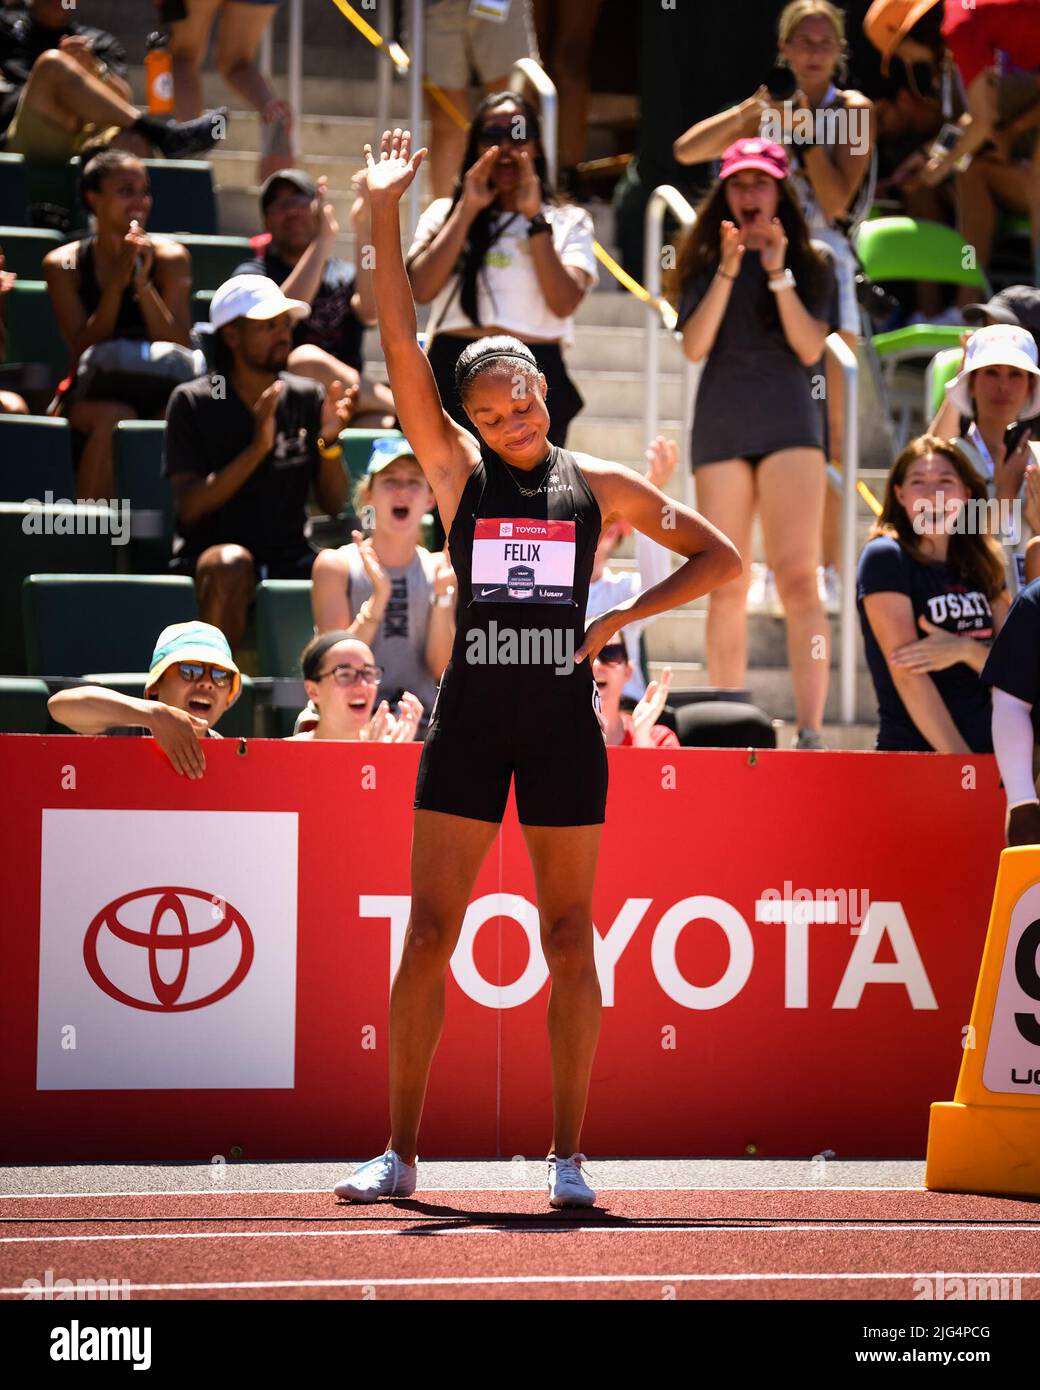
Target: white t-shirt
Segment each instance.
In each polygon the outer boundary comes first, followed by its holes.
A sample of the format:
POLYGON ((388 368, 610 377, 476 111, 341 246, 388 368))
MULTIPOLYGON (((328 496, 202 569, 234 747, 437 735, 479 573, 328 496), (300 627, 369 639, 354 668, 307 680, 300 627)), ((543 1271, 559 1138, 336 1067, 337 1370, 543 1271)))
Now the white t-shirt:
MULTIPOLYGON (((522 339, 530 337, 559 342, 568 347, 573 341, 573 317, 559 318, 547 306, 531 259, 527 229, 528 218, 521 213, 496 212, 492 227, 500 232, 487 253, 478 281, 477 302, 479 321, 489 326, 496 325, 522 339)), ((582 207, 573 205, 544 205, 543 213, 550 225, 554 245, 562 264, 587 271, 594 286, 599 280, 593 245, 594 231, 591 217, 582 207)), ((431 303, 428 329, 431 333, 450 332, 474 327, 461 307, 458 275, 453 273, 431 303)), ((409 258, 430 243, 447 220, 452 200, 444 198, 435 200, 421 215, 409 253, 409 258)))
MULTIPOLYGON (((587 623, 621 602, 657 584, 671 573, 670 550, 637 531, 635 542, 637 571, 613 571, 605 565, 599 579, 590 583, 586 615, 587 623)), ((639 701, 645 693, 646 685, 641 666, 639 646, 640 636, 652 619, 644 619, 627 624, 618 635, 624 640, 633 672, 623 689, 623 694, 639 701)))

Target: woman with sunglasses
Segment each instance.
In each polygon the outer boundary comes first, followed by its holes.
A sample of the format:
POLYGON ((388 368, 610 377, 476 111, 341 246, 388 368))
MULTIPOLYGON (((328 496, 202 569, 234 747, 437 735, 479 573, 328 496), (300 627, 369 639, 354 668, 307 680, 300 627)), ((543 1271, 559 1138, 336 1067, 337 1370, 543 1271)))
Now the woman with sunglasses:
POLYGON ((411 862, 411 911, 390 1005, 390 1137, 387 1151, 335 1186, 337 1195, 356 1202, 415 1191, 418 1132, 429 1073, 445 1017, 445 976, 480 868, 498 833, 513 782, 518 816, 534 871, 544 955, 551 979, 548 1019, 551 1052, 554 1131, 547 1172, 550 1204, 587 1207, 595 1199, 581 1172, 580 1137, 599 1027, 601 1002, 593 951, 592 897, 606 801, 607 763, 591 661, 622 626, 678 606, 731 577, 739 565, 735 550, 718 531, 625 466, 572 453, 551 443, 545 379, 530 348, 504 334, 470 343, 458 362, 455 381, 474 433, 459 426, 444 409, 429 362, 417 344, 415 310, 400 250, 399 203, 427 152, 411 153, 409 132, 384 132, 379 160, 366 148, 380 336, 400 420, 447 524, 456 579, 457 628, 421 756, 416 789, 411 862), (622 601, 586 627, 586 605, 596 544, 605 523, 621 518, 681 556, 684 563, 654 587, 622 601))
POLYGON ((420 217, 406 263, 416 304, 431 303, 427 330, 429 359, 444 409, 463 428, 474 429, 455 391, 454 370, 461 353, 476 339, 500 333, 512 334, 530 348, 547 381, 553 416, 548 440, 563 447, 569 424, 584 405, 566 369, 561 349, 573 342, 573 316, 587 293, 598 281, 590 215, 582 208, 562 203, 550 188, 536 110, 524 98, 509 92, 490 95, 479 106, 468 136, 461 173, 453 197, 435 200, 420 217))
POLYGON ((240 695, 241 677, 224 634, 217 628, 201 621, 170 625, 158 636, 142 700, 97 686, 82 686, 57 692, 49 699, 48 708, 55 721, 80 734, 137 736, 153 735, 177 772, 194 780, 202 776, 206 763, 199 739, 220 736, 213 726, 240 695))
POLYGON ((407 742, 415 739, 423 711, 422 703, 408 691, 402 692, 396 717, 384 698, 372 713, 383 672, 375 663, 371 649, 346 630, 334 630, 314 637, 303 650, 301 661, 307 695, 317 713, 317 722, 312 727, 291 737, 296 741, 331 739, 344 741, 407 742))

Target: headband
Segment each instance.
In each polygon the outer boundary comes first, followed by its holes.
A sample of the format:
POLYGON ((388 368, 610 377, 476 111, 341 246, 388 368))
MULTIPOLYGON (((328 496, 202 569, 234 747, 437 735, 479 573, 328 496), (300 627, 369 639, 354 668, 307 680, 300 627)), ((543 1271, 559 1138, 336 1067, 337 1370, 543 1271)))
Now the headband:
POLYGON ((526 358, 520 351, 514 349, 494 349, 473 359, 468 365, 460 379, 460 385, 469 377, 476 368, 496 359, 506 359, 523 361, 528 366, 538 370, 538 364, 533 354, 526 358))

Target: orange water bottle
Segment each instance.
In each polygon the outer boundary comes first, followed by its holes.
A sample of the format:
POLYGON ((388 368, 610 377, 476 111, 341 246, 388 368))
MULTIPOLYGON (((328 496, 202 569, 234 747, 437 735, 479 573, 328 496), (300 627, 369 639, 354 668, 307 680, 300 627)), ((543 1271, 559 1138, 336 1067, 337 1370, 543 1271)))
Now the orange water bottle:
POLYGON ((151 114, 169 114, 174 110, 173 95, 172 60, 169 50, 169 35, 162 31, 155 31, 147 36, 145 63, 148 109, 151 114))

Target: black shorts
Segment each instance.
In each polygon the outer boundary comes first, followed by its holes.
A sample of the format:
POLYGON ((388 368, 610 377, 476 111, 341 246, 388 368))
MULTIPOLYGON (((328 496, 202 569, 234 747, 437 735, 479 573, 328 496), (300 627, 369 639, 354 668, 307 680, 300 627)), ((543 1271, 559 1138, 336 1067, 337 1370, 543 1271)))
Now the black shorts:
POLYGON ((445 675, 423 748, 417 778, 414 807, 495 823, 501 823, 513 778, 519 822, 524 825, 561 827, 604 823, 608 776, 605 742, 592 704, 592 680, 565 680, 562 688, 540 701, 530 689, 510 700, 486 690, 471 705, 472 689, 464 700, 451 687, 450 670, 445 675))

